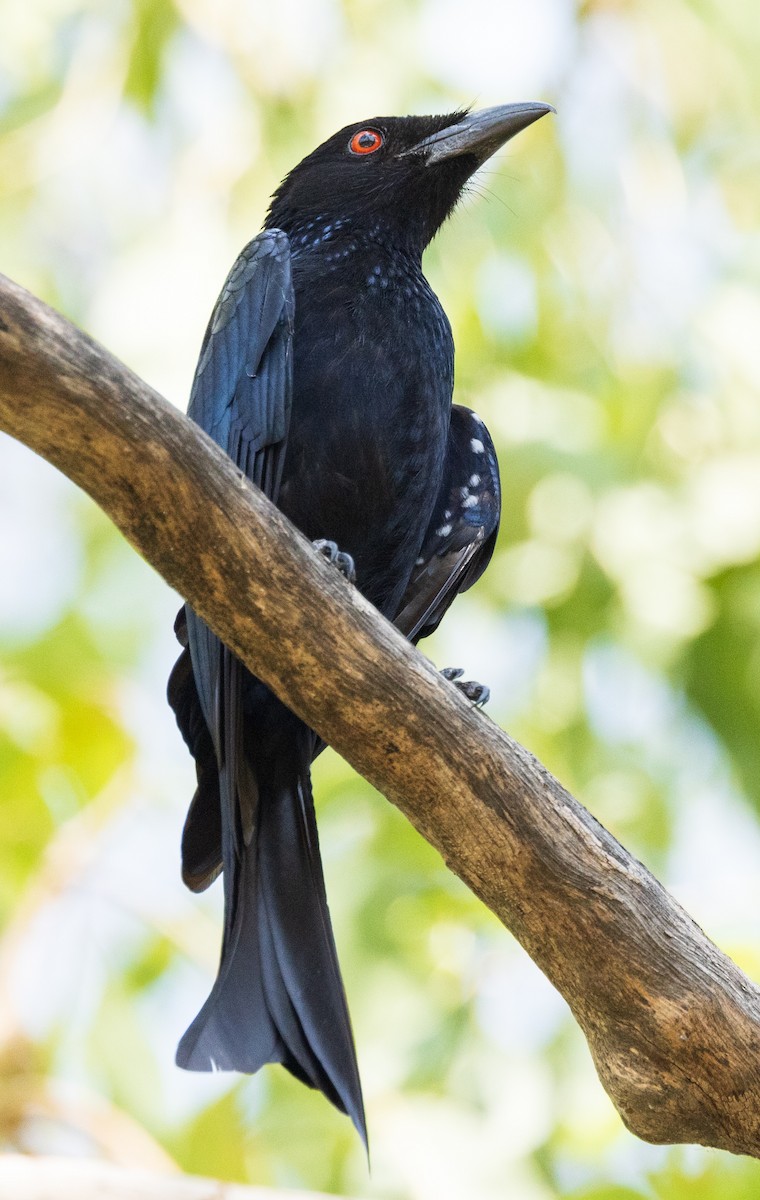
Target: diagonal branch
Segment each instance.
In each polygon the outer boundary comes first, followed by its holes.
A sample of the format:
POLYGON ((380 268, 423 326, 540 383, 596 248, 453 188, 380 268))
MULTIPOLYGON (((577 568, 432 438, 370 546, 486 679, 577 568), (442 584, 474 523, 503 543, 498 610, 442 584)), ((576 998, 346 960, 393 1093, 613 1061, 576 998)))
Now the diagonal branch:
POLYGON ((98 345, 29 294, 0 276, 0 426, 51 461, 94 498, 142 555, 180 592, 239 657, 406 815, 453 869, 507 925, 566 999, 586 1034, 600 1077, 628 1127, 652 1142, 695 1142, 760 1157, 760 991, 707 938, 644 867, 629 855, 533 757, 481 713, 473 710, 364 598, 313 552, 306 541, 203 433, 98 345))

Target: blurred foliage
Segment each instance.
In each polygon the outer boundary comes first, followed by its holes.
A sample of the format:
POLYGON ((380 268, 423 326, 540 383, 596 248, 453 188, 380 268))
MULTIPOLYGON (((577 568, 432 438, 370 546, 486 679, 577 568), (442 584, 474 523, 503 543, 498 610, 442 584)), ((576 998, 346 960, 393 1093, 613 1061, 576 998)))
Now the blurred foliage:
MULTIPOLYGON (((0 268, 76 320, 178 404, 183 406, 207 314, 234 255, 260 224, 270 191, 291 165, 342 124, 378 112, 428 111, 528 98, 552 99, 559 109, 490 163, 428 255, 428 272, 452 320, 457 344, 457 396, 485 417, 500 447, 506 508, 495 563, 476 590, 462 599, 428 650, 439 664, 460 664, 492 685, 492 711, 678 893, 698 920, 748 971, 760 972, 760 639, 760 242, 759 23, 751 0, 533 0, 470 0, 282 0, 275 6, 213 0, 39 0, 5 7, 0 52, 0 268)), ((176 871, 183 806, 192 792, 192 770, 163 700, 177 601, 92 507, 54 472, 8 441, 0 443, 0 1133, 3 1145, 36 1152, 97 1153, 125 1162, 392 1200, 548 1200, 711 1200, 757 1196, 760 1166, 710 1151, 646 1147, 626 1133, 598 1084, 582 1038, 548 983, 397 812, 330 754, 317 764, 316 787, 328 888, 358 1041, 372 1144, 372 1177, 350 1128, 326 1103, 274 1068, 250 1080, 185 1075, 173 1067, 174 1044, 206 993, 218 954, 220 896, 185 896, 176 871)))

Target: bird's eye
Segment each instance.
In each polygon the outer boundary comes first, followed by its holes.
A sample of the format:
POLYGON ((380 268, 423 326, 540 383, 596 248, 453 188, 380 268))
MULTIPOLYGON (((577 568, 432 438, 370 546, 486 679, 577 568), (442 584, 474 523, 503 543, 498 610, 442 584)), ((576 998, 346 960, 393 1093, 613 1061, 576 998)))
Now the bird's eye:
POLYGON ((350 140, 349 145, 349 150, 353 153, 359 155, 365 155, 373 153, 381 147, 383 143, 383 136, 375 130, 371 129, 365 129, 354 134, 350 140))

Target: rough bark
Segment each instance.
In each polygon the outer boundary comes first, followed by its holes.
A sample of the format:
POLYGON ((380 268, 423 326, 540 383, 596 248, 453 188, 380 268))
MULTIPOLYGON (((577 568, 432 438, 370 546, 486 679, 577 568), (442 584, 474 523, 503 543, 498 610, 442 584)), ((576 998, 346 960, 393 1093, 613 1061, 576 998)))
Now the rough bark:
POLYGON ((760 993, 651 876, 530 754, 460 696, 303 538, 202 432, 99 346, 22 289, 0 278, 0 426, 55 464, 94 498, 141 554, 191 603, 220 637, 302 717, 406 814, 452 868, 515 935, 566 999, 584 1031, 602 1082, 629 1128, 651 1142, 695 1142, 760 1157, 760 993))

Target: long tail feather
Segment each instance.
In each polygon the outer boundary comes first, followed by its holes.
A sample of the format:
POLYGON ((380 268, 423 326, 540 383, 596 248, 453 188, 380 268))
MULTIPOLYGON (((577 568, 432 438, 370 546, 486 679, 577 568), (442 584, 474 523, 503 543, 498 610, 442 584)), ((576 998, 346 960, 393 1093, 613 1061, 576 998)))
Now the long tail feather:
POLYGON ((244 786, 249 772, 256 795, 240 807, 256 811, 255 827, 250 837, 239 838, 225 902, 232 915, 226 930, 219 973, 210 996, 178 1046, 177 1063, 191 1070, 230 1069, 252 1073, 268 1062, 280 1062, 305 1083, 322 1091, 333 1104, 350 1116, 366 1145, 366 1126, 354 1044, 326 899, 308 769, 316 746, 313 733, 285 713, 288 738, 278 740, 277 750, 237 773, 237 784, 230 782, 229 761, 220 773, 223 813, 230 786, 244 786))

